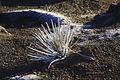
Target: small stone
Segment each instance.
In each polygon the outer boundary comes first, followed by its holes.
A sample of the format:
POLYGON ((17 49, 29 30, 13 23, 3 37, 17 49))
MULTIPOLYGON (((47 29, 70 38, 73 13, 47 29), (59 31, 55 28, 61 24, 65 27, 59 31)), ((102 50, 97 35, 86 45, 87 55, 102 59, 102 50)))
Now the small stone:
POLYGON ((23 79, 26 80, 39 80, 41 78, 36 75, 30 74, 22 77, 21 76, 21 80, 23 79))
POLYGON ((4 27, 0 26, 0 36, 10 36, 11 35, 4 27))
POLYGON ((11 77, 9 80, 40 80, 40 77, 36 75, 32 74, 28 74, 30 75, 20 76, 11 77))
POLYGON ((18 76, 12 77, 8 80, 19 80, 20 76, 16 75, 18 76))
POLYGON ((117 56, 120 58, 120 55, 117 56))
POLYGON ((109 73, 110 72, 113 70, 109 69, 109 73))
POLYGON ((111 64, 107 64, 103 66, 105 67, 104 68, 111 72, 112 70, 112 65, 111 64))

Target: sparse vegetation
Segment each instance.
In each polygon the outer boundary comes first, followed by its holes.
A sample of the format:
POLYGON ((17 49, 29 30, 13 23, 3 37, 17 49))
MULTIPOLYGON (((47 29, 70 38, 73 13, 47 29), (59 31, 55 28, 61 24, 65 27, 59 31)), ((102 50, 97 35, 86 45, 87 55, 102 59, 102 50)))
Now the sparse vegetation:
MULTIPOLYGON (((37 39, 35 43, 35 45, 37 49, 31 47, 27 47, 30 48, 32 50, 47 56, 49 61, 49 57, 53 57, 53 60, 48 67, 49 69, 51 65, 57 61, 62 60, 60 59, 65 59, 69 55, 71 50, 75 43, 76 42, 73 42, 74 33, 75 31, 73 28, 72 30, 69 24, 65 25, 61 25, 59 21, 58 22, 58 27, 54 24, 52 20, 51 21, 52 25, 52 29, 50 29, 50 27, 46 22, 47 28, 46 30, 45 28, 42 24, 42 29, 39 28, 39 32, 35 34, 35 38, 37 39)), ((43 60, 41 59, 45 60, 43 59, 47 57, 42 56, 38 56, 38 57, 36 56, 36 60, 38 58, 38 60, 43 60)), ((35 56, 34 56, 30 55, 28 56, 35 57, 35 56)))
MULTIPOLYGON (((23 29, 19 29, 11 28, 6 30, 11 33, 13 36, 7 38, 1 37, 0 38, 0 78, 7 77, 5 76, 10 76, 12 75, 7 75, 7 72, 9 72, 9 74, 16 75, 24 75, 22 70, 25 70, 23 67, 25 67, 31 65, 35 67, 34 70, 30 70, 30 72, 30 73, 35 74, 41 77, 41 79, 47 80, 49 77, 53 80, 59 79, 60 80, 72 80, 91 79, 98 79, 102 80, 107 79, 119 79, 120 68, 120 37, 117 37, 111 40, 104 40, 94 41, 82 46, 83 47, 84 47, 90 51, 94 56, 97 59, 93 62, 88 64, 86 63, 80 63, 76 65, 66 68, 62 69, 58 69, 54 68, 49 75, 45 65, 46 64, 39 64, 39 69, 37 68, 36 67, 35 63, 31 62, 28 57, 28 54, 32 53, 36 53, 33 51, 31 51, 25 47, 30 45, 33 40, 34 42, 33 36, 32 34, 41 32, 37 29, 35 28, 23 29), (11 74, 14 72, 14 68, 17 72, 18 69, 18 73, 16 74, 11 74), (22 66, 22 68, 18 68, 22 66), (45 68, 40 68, 43 67, 45 68)), ((85 22, 90 20, 90 18, 81 18, 81 14, 85 14, 92 13, 90 14, 97 13, 95 14, 103 12, 108 8, 110 3, 115 3, 120 1, 118 0, 73 0, 69 0, 65 2, 61 2, 53 5, 37 6, 33 7, 27 6, 15 6, 17 7, 0 6, 0 12, 2 12, 10 10, 25 9, 29 8, 29 9, 33 8, 42 9, 49 11, 52 11, 61 13, 68 17, 70 17, 73 21, 78 23, 85 22), (98 7, 93 7, 96 6, 98 7)), ((57 52, 57 50, 59 51, 58 47, 56 51, 53 47, 53 50, 57 52)), ((114 27, 116 27, 116 25, 112 25, 111 28, 114 27)), ((66 54, 62 54, 60 56, 62 57, 66 54)), ((117 26, 118 28, 120 24, 117 24, 117 26)), ((29 72, 25 72, 25 74, 28 74, 29 72)), ((81 46, 77 46, 77 48, 81 47, 81 46)), ((38 36, 39 34, 35 35, 38 36)), ((56 46, 52 46, 55 47, 56 49, 56 46)), ((67 48, 63 48, 66 49, 67 51, 67 48)), ((30 68, 25 69, 27 70, 30 68)), ((45 48, 46 49, 48 50, 49 49, 45 48)), ((54 43, 53 41, 52 44, 54 43)), ((50 55, 52 52, 51 50, 51 52, 50 55)))

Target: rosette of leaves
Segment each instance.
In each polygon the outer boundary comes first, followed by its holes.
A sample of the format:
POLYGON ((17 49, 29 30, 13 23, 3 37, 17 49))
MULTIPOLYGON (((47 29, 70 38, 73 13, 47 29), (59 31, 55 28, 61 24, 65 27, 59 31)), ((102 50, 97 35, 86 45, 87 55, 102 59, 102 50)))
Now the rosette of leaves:
MULTIPOLYGON (((35 46, 35 48, 34 48, 30 46, 28 48, 38 53, 41 53, 38 55, 32 55, 30 54, 27 56, 31 57, 31 60, 36 60, 34 61, 38 60, 36 61, 40 60, 38 61, 50 62, 49 67, 48 65, 48 69, 50 68, 52 64, 58 61, 61 61, 67 58, 71 54, 71 50, 76 43, 78 41, 74 41, 74 34, 75 30, 73 27, 72 29, 70 24, 67 24, 61 25, 59 21, 58 20, 58 24, 57 25, 52 22, 54 21, 51 21, 52 25, 52 29, 46 22, 47 27, 46 29, 43 25, 42 26, 41 24, 42 28, 39 28, 39 32, 34 35, 36 40, 34 44, 35 46)), ((82 54, 78 54, 83 58, 89 59, 89 57, 82 54)))

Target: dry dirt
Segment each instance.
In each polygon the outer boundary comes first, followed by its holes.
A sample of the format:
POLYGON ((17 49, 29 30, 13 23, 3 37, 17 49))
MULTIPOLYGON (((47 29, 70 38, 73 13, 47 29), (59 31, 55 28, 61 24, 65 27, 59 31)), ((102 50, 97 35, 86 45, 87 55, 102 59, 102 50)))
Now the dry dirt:
MULTIPOLYGON (((97 80, 102 80, 106 79, 111 80, 119 80, 120 72, 120 41, 119 43, 120 38, 115 38, 114 40, 102 41, 97 41, 95 45, 91 45, 91 43, 84 46, 84 47, 88 48, 96 59, 95 61, 88 63, 83 63, 85 62, 79 63, 80 64, 68 68, 60 69, 54 68, 49 74, 45 67, 43 63, 39 64, 39 66, 37 65, 38 63, 29 62, 29 58, 28 60, 27 55, 28 54, 31 52, 27 48, 33 40, 33 35, 37 30, 36 28, 18 29, 14 28, 10 28, 6 30, 13 35, 11 36, 0 36, 0 80, 4 79, 2 78, 4 77, 8 77, 4 75, 12 76, 7 73, 13 74, 12 73, 12 71, 14 75, 21 74, 19 75, 31 73, 39 75, 42 79, 40 80, 48 80, 51 76, 52 80, 58 80, 56 79, 63 80, 80 80, 84 79, 97 80), (33 71, 30 67, 30 69, 27 69, 29 65, 33 67, 34 69, 33 71), (19 72, 18 73, 14 73, 15 70, 19 72), (24 68, 22 67, 26 67, 26 69, 24 68), (37 68, 40 67, 39 69, 37 68), (34 68, 33 66, 34 64, 34 68), (18 67, 18 71, 17 69, 18 67)), ((22 6, 14 7, 9 7, 1 6, 0 8, 0 12, 17 9, 37 8, 46 10, 51 11, 58 12, 65 15, 66 16, 71 18, 74 22, 79 23, 85 22, 91 20, 88 18, 84 18, 84 19, 79 16, 82 14, 88 14, 88 13, 92 14, 96 14, 106 11, 110 3, 120 2, 118 1, 120 0, 69 0, 64 2, 63 2, 52 5, 39 6, 35 7, 26 7, 22 6)))

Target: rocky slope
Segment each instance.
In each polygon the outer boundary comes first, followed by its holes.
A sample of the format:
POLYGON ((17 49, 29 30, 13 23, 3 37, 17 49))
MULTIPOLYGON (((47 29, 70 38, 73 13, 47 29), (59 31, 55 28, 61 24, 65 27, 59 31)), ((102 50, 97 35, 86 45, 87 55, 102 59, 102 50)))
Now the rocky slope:
MULTIPOLYGON (((4 76, 5 78, 3 79, 5 79, 10 76, 21 75, 27 74, 30 73, 35 74, 41 77, 41 79, 47 80, 48 78, 64 80, 69 80, 88 79, 117 79, 119 78, 120 68, 120 56, 119 52, 120 46, 119 42, 120 38, 118 37, 116 37, 112 39, 101 40, 88 42, 88 43, 83 46, 82 44, 82 46, 84 51, 88 51, 89 54, 89 52, 97 59, 93 62, 89 63, 85 63, 83 62, 77 65, 65 68, 59 69, 57 69, 57 65, 58 66, 56 63, 50 74, 46 69, 46 64, 41 63, 37 62, 36 63, 32 62, 29 62, 29 60, 27 56, 27 54, 31 53, 35 53, 26 48, 26 46, 29 46, 33 41, 33 33, 38 31, 37 30, 36 28, 18 29, 14 28, 10 28, 6 30, 12 34, 12 36, 5 37, 1 37, 0 35, 0 77, 2 80, 4 76), (9 70, 9 74, 5 73, 9 70), (16 73, 11 73, 14 71, 16 71, 16 73)), ((90 18, 88 17, 82 18, 81 15, 96 14, 104 12, 108 9, 110 3, 115 3, 120 1, 118 0, 99 0, 101 1, 95 0, 70 0, 58 3, 57 3, 53 5, 37 6, 35 7, 31 6, 25 6, 27 7, 21 6, 14 7, 2 6, 0 8, 0 12, 4 12, 4 11, 22 9, 32 8, 43 9, 49 11, 57 12, 61 13, 70 18, 73 22, 80 23, 90 21, 91 17, 90 18)), ((112 27, 119 26, 119 24, 117 25, 109 25, 112 27)), ((81 48, 81 45, 77 45, 80 46, 77 48, 81 48)), ((104 31, 104 26, 102 30, 104 31)))

